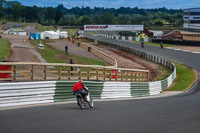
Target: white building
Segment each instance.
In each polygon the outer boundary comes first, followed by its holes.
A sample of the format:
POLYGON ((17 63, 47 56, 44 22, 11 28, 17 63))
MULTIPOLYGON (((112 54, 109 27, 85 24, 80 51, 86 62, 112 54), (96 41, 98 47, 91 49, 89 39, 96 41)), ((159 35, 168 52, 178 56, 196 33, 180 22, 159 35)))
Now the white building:
POLYGON ((153 37, 155 37, 159 38, 163 36, 164 34, 164 32, 162 31, 152 30, 148 30, 153 33, 153 37))
POLYGON ((59 34, 57 32, 51 31, 45 31, 41 33, 41 39, 59 39, 59 34))
POLYGON ((68 32, 63 31, 61 32, 57 32, 59 33, 59 37, 62 38, 67 38, 68 36, 68 32))
POLYGON ((190 31, 200 31, 200 8, 191 8, 187 9, 184 9, 184 17, 183 15, 184 22, 183 26, 185 30, 190 31))
POLYGON ((24 29, 18 28, 11 28, 7 30, 3 33, 5 34, 14 35, 26 36, 27 34, 27 33, 24 29))

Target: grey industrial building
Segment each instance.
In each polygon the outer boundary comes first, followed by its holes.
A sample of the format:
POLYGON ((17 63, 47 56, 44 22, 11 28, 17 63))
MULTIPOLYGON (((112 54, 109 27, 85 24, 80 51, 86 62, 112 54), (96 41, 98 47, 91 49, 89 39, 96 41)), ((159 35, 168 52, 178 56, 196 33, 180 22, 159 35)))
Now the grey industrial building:
POLYGON ((187 8, 189 9, 184 9, 184 15, 183 17, 184 21, 184 25, 183 23, 184 30, 189 31, 195 31, 200 32, 200 8, 187 8))

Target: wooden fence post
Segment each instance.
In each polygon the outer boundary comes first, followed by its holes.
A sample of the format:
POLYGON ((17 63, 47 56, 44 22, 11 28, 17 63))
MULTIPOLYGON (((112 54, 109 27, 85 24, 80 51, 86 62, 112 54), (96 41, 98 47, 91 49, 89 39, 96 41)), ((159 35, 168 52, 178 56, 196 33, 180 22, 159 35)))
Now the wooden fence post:
POLYGON ((87 80, 89 80, 90 74, 89 70, 90 72, 90 68, 88 66, 87 78, 87 80))
POLYGON ((123 81, 123 71, 121 69, 121 81, 123 81))
POLYGON ((103 73, 104 77, 104 82, 106 78, 106 71, 104 67, 104 75, 103 73))
POLYGON ((112 68, 110 71, 109 79, 111 82, 112 74, 112 68))
POLYGON ((115 75, 115 81, 117 81, 118 77, 118 70, 116 70, 115 75))
POLYGON ((97 81, 98 81, 99 69, 97 66, 96 77, 97 81))
POLYGON ((125 71, 126 75, 126 83, 128 80, 128 71, 125 71))
POLYGON ((131 72, 131 82, 133 82, 133 72, 131 72))
POLYGON ((61 80, 61 66, 59 66, 59 76, 58 80, 61 80))
POLYGON ((34 65, 32 65, 32 68, 31 72, 32 74, 31 79, 33 82, 34 78, 34 65))
POLYGON ((69 75, 68 80, 72 79, 70 78, 71 74, 71 68, 69 68, 68 73, 69 75))
POLYGON ((44 79, 46 82, 47 78, 47 66, 45 64, 44 69, 44 79))
POLYGON ((17 79, 15 78, 17 77, 16 74, 16 67, 18 66, 14 65, 14 81, 15 83, 17 79))
POLYGON ((79 72, 79 78, 81 81, 81 68, 77 67, 79 68, 77 68, 79 72))

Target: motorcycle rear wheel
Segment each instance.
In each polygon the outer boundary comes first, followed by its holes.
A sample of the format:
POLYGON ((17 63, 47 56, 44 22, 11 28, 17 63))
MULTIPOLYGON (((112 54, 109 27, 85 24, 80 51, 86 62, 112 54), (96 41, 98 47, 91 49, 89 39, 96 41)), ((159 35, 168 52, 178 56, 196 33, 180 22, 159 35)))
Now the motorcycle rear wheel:
POLYGON ((78 96, 77 98, 77 102, 78 106, 82 109, 86 108, 85 107, 82 97, 78 96))

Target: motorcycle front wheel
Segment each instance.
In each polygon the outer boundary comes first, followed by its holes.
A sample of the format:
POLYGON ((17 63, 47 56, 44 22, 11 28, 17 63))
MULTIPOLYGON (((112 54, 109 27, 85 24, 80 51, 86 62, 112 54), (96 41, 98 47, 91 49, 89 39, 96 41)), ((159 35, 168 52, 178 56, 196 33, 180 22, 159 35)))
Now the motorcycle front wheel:
POLYGON ((92 98, 89 96, 88 105, 91 107, 89 108, 93 108, 94 107, 94 103, 92 98))

